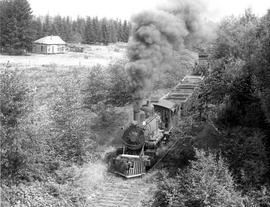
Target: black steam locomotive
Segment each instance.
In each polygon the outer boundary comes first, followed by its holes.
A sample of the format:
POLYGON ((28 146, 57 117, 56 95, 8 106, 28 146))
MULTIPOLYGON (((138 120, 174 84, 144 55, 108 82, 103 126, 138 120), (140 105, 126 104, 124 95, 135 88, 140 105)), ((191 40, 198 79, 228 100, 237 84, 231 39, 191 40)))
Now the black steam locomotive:
POLYGON ((133 108, 134 112, 133 121, 124 131, 122 138, 123 147, 121 149, 121 153, 115 158, 113 160, 111 164, 111 168, 116 173, 127 178, 142 176, 149 169, 153 166, 156 161, 156 157, 158 148, 166 144, 174 127, 178 125, 178 122, 181 117, 182 111, 184 106, 195 89, 202 80, 204 78, 200 76, 185 76, 183 80, 168 93, 157 101, 145 101, 145 103, 140 102, 133 108))

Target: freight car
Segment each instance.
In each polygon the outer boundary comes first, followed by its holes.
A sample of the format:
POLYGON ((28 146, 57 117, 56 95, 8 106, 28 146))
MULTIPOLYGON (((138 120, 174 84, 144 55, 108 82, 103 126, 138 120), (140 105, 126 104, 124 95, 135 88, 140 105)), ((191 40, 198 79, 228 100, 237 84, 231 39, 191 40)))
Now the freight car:
POLYGON ((125 130, 121 139, 123 144, 121 152, 111 163, 111 169, 116 173, 127 178, 142 176, 149 169, 153 166, 156 161, 157 150, 163 145, 166 145, 174 127, 178 125, 179 119, 181 119, 182 112, 184 105, 192 94, 196 88, 203 79, 201 76, 185 76, 183 80, 177 85, 167 94, 155 102, 145 101, 145 103, 140 102, 137 106, 133 108, 133 121, 125 130))

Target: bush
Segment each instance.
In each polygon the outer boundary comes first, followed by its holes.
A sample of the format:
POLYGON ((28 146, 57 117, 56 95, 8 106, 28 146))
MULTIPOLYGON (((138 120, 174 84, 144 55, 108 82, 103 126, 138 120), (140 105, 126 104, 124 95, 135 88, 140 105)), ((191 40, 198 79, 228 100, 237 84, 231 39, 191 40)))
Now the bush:
POLYGON ((95 137, 90 130, 91 124, 91 118, 89 112, 82 106, 80 93, 76 89, 78 83, 69 79, 64 79, 61 83, 58 89, 60 93, 52 107, 51 116, 52 121, 51 132, 53 136, 51 140, 51 144, 55 150, 56 156, 58 156, 64 161, 70 161, 83 164, 82 163, 87 160, 88 154, 93 152, 96 145, 95 141, 95 137))
POLYGON ((35 160, 36 155, 35 151, 38 144, 35 139, 34 135, 30 129, 28 120, 31 104, 29 90, 22 74, 12 68, 6 68, 1 71, 0 78, 0 118, 1 126, 0 130, 1 136, 1 177, 9 177, 13 178, 18 177, 25 177, 31 169, 31 162, 35 160))
POLYGON ((127 104, 132 102, 132 87, 131 89, 129 78, 127 73, 125 69, 125 65, 127 62, 123 60, 120 60, 115 63, 108 66, 109 80, 108 96, 108 100, 107 102, 108 104, 112 104, 114 106, 123 106, 127 104))
POLYGON ((91 70, 87 79, 86 85, 83 90, 84 94, 84 101, 85 107, 92 109, 96 104, 101 103, 116 106, 123 106, 128 103, 132 102, 132 97, 131 88, 128 77, 125 67, 126 61, 121 60, 111 64, 106 68, 99 65, 94 66, 91 70))
POLYGON ((100 65, 96 65, 91 69, 87 79, 86 85, 83 90, 84 96, 84 103, 86 108, 92 108, 92 106, 100 102, 105 102, 107 98, 108 94, 108 83, 109 78, 104 68, 100 65))
POLYGON ((84 192, 82 192, 76 187, 70 183, 69 184, 61 185, 60 184, 51 181, 44 183, 40 182, 36 182, 27 184, 20 184, 16 186, 14 185, 10 186, 4 185, 1 186, 1 206, 10 207, 60 207, 64 206, 67 207, 84 206, 86 202, 86 198, 84 196, 84 192))
POLYGON ((235 185, 232 176, 222 158, 210 153, 207 154, 203 151, 196 150, 196 160, 191 162, 191 166, 183 170, 180 170, 176 177, 172 178, 168 178, 166 173, 161 175, 156 194, 153 201, 151 202, 151 206, 177 206, 182 207, 193 206, 218 206, 216 207, 225 206, 242 206, 243 200, 242 196, 235 189, 235 185))

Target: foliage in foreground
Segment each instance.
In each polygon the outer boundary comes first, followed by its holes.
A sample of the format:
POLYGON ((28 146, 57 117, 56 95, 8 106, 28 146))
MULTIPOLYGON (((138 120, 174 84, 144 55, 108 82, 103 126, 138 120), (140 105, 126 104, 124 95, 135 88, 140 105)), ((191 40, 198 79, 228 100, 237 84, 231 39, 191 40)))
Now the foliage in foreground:
POLYGON ((222 158, 214 154, 205 152, 201 150, 196 150, 196 161, 191 161, 191 165, 185 169, 179 170, 178 174, 170 179, 166 173, 161 175, 159 179, 158 188, 159 189, 156 193, 154 199, 150 205, 154 207, 163 206, 195 207, 208 206, 217 207, 224 206, 242 206, 244 199, 241 195, 235 188, 233 178, 226 164, 222 158))
POLYGON ((86 202, 85 192, 76 184, 75 175, 79 173, 79 168, 73 165, 69 167, 66 166, 58 170, 55 175, 56 179, 52 178, 43 182, 36 181, 32 182, 21 183, 17 185, 6 185, 5 181, 2 182, 1 189, 1 206, 9 207, 13 206, 20 207, 24 206, 43 207, 48 207, 46 206, 55 207, 59 207, 64 206, 71 207, 80 206, 84 206, 86 202))
POLYGON ((260 19, 256 18, 249 10, 243 16, 237 19, 227 19, 221 23, 219 37, 215 43, 216 46, 213 52, 215 59, 212 64, 210 73, 202 84, 198 100, 201 104, 201 115, 216 128, 214 133, 208 133, 212 130, 206 130, 200 135, 201 141, 206 148, 210 147, 222 153, 229 163, 230 169, 233 173, 238 183, 246 190, 252 187, 257 187, 269 182, 270 163, 269 156, 270 136, 268 119, 269 115, 268 110, 269 105, 268 101, 269 77, 268 71, 269 67, 269 63, 268 58, 264 55, 269 53, 269 34, 267 25, 269 24, 269 13, 260 19))
POLYGON ((16 177, 21 177, 22 180, 30 171, 34 170, 33 166, 29 163, 35 163, 36 156, 31 156, 31 154, 39 149, 33 133, 30 128, 30 124, 28 118, 30 111, 31 104, 29 90, 23 76, 17 71, 10 68, 6 68, 1 71, 0 78, 0 120, 1 128, 0 126, 1 140, 1 178, 8 177, 12 179, 16 177))
MULTIPOLYGON (((39 94, 32 94, 29 84, 27 84, 27 76, 22 69, 18 70, 11 68, 1 68, 0 94, 1 108, 0 115, 1 127, 1 206, 83 206, 85 202, 85 195, 74 181, 74 177, 79 174, 80 164, 89 160, 94 160, 98 158, 94 148, 96 146, 91 133, 90 125, 90 119, 88 111, 81 107, 79 95, 76 91, 79 87, 76 81, 73 82, 73 87, 68 87, 67 82, 71 83, 70 79, 58 80, 54 88, 55 92, 46 111, 41 111, 45 114, 40 115, 39 106, 37 107, 35 102, 39 94)), ((41 96, 47 96, 51 91, 49 91, 41 96)))
MULTIPOLYGON (((269 57, 269 13, 260 19, 247 10, 244 15, 238 18, 230 17, 221 22, 212 52, 212 59, 209 70, 202 84, 190 100, 185 119, 182 124, 189 126, 182 129, 188 135, 194 137, 194 145, 198 148, 213 152, 212 157, 213 163, 204 160, 200 165, 195 161, 191 161, 191 166, 185 170, 181 170, 175 178, 162 178, 155 199, 151 206, 253 206, 269 206, 270 202, 269 191, 269 149, 270 144, 269 133, 269 57), (215 165, 220 167, 220 155, 224 158, 227 164, 222 167, 225 176, 221 179, 213 174, 209 174, 205 170, 210 169, 211 173, 216 172, 215 165), (234 183, 237 184, 238 193, 234 187, 234 183), (202 170, 198 170, 198 166, 203 166, 202 170)), ((177 157, 180 151, 175 150, 178 154, 172 156, 177 157)), ((176 161, 174 166, 179 167, 176 161)))
POLYGON ((96 147, 95 140, 95 136, 90 132, 91 123, 90 116, 89 112, 82 107, 79 87, 77 82, 73 80, 66 78, 59 83, 61 83, 58 89, 58 95, 52 107, 51 115, 52 123, 50 132, 52 133, 53 137, 50 143, 54 149, 55 155, 65 161, 70 161, 81 164, 86 161, 89 154, 96 147))

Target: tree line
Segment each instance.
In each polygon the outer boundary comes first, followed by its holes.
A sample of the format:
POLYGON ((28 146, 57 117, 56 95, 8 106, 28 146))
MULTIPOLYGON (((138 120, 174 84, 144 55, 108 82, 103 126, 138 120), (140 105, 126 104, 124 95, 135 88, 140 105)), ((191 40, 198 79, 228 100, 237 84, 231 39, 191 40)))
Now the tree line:
POLYGON ((93 44, 100 43, 107 45, 108 43, 123 42, 127 42, 128 40, 131 27, 130 23, 126 21, 109 19, 104 18, 100 19, 97 17, 91 17, 89 16, 85 18, 81 17, 77 17, 74 21, 72 18, 68 17, 55 16, 53 17, 48 15, 44 16, 34 17, 32 21, 32 25, 34 33, 34 40, 48 35, 56 35, 60 36, 63 40, 67 42, 78 43, 93 44))
POLYGON ((106 45, 110 43, 121 42, 127 42, 131 28, 131 24, 125 20, 118 20, 94 17, 89 16, 85 18, 81 17, 77 17, 77 19, 72 19, 71 17, 51 16, 48 15, 44 16, 33 16, 31 8, 27 0, 4 0, 0 2, 0 24, 1 28, 0 33, 0 40, 1 52, 15 53, 24 50, 31 50, 32 42, 33 41, 48 35, 59 35, 64 41, 74 43, 97 44, 102 44, 106 45))

